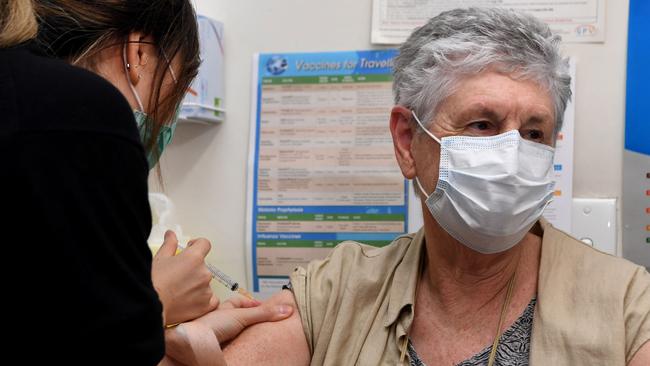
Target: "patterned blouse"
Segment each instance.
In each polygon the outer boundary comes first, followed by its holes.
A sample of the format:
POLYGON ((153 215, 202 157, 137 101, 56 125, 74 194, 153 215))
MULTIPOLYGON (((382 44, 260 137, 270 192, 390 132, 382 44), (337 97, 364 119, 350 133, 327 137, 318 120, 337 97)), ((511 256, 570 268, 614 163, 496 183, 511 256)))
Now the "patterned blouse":
MULTIPOLYGON (((529 366, 529 360, 530 341, 532 328, 532 324, 536 298, 533 298, 522 314, 511 327, 504 331, 500 338, 495 361, 495 365, 500 366, 529 366)), ((458 364, 455 366, 487 366, 492 344, 469 359, 458 364)), ((419 358, 414 347, 409 340, 408 346, 408 350, 411 361, 410 366, 426 366, 424 362, 419 358)))

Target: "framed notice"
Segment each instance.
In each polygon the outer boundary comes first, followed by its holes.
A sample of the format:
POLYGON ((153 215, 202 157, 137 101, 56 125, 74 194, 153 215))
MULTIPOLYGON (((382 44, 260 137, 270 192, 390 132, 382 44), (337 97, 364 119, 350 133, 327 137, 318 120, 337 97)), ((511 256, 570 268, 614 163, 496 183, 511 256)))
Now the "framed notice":
POLYGON ((414 29, 424 24, 431 18, 443 12, 457 8, 478 7, 498 7, 522 11, 533 15, 547 23, 554 33, 561 35, 564 42, 574 43, 595 42, 605 42, 605 16, 606 0, 578 0, 574 1, 558 0, 538 0, 534 1, 526 0, 373 0, 373 6, 371 39, 372 43, 381 44, 402 44, 414 29))

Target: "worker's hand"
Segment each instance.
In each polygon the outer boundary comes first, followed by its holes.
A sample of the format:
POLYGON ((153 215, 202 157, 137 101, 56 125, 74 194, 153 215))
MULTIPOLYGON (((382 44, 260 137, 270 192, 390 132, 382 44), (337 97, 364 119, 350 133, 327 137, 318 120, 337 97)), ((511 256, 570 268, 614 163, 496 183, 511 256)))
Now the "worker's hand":
POLYGON ((152 266, 152 280, 163 306, 163 317, 166 324, 173 324, 194 319, 203 315, 217 308, 219 304, 219 300, 210 288, 211 275, 205 264, 205 259, 211 247, 210 242, 206 239, 196 239, 189 242, 186 249, 177 255, 175 255, 178 245, 177 237, 173 231, 166 231, 164 242, 154 258, 152 266))
POLYGON ((222 345, 236 337, 247 327, 257 323, 279 321, 287 318, 293 313, 293 308, 288 305, 277 305, 263 304, 256 300, 252 300, 239 295, 237 295, 221 304, 218 309, 207 314, 195 320, 194 322, 204 325, 212 330, 218 341, 222 345))
POLYGON ((256 300, 252 300, 242 297, 235 297, 223 303, 217 309, 195 320, 170 329, 165 331, 166 356, 159 366, 175 365, 226 366, 225 360, 221 351, 221 345, 235 337, 248 326, 262 322, 283 320, 289 317, 293 311, 293 307, 286 305, 274 305, 262 304, 256 300))

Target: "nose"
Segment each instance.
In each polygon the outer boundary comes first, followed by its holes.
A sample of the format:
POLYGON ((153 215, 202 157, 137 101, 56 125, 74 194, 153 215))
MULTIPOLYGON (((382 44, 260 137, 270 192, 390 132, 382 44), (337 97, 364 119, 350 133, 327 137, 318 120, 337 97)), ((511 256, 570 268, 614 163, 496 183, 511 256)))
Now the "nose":
POLYGON ((518 119, 513 117, 510 117, 504 121, 500 124, 499 133, 499 134, 507 132, 514 130, 518 130, 518 131, 522 128, 522 124, 518 119))

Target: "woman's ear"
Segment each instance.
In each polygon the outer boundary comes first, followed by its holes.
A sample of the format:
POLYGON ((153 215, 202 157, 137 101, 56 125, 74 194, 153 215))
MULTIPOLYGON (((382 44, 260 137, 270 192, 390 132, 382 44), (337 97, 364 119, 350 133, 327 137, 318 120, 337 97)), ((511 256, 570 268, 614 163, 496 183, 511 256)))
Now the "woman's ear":
POLYGON ((404 106, 396 105, 391 109, 390 124, 390 129, 393 141, 397 161, 405 178, 412 179, 416 176, 416 167, 414 158, 412 152, 413 133, 412 126, 410 122, 412 114, 410 110, 404 106))
POLYGON ((145 52, 144 44, 142 42, 144 37, 142 33, 138 32, 133 32, 129 34, 125 48, 125 58, 127 73, 132 85, 136 86, 141 78, 141 69, 147 62, 148 56, 145 52))

